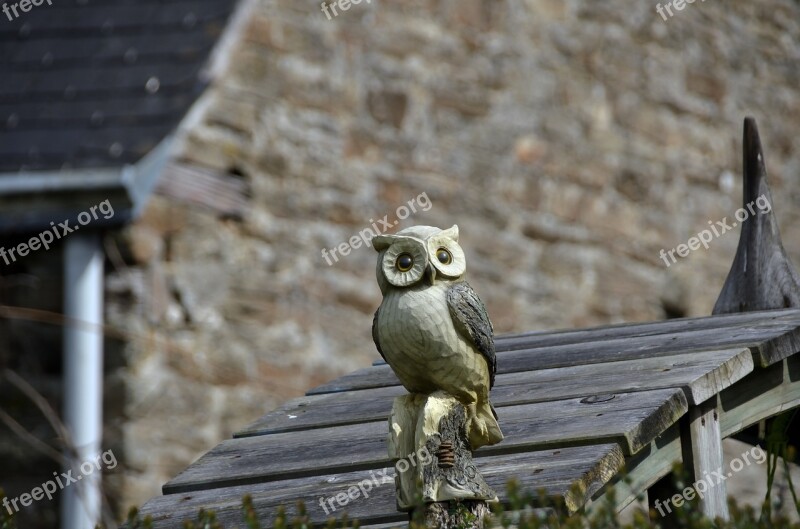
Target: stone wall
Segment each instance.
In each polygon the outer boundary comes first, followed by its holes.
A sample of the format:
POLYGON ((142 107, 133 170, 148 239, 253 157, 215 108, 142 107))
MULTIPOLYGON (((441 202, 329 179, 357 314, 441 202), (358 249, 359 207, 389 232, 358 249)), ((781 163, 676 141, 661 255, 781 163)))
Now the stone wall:
POLYGON ((110 241, 107 314, 110 325, 125 338, 110 347, 108 438, 125 468, 108 479, 121 508, 158 495, 161 485, 201 454, 279 402, 325 380, 366 365, 377 357, 370 335, 371 315, 381 300, 374 276, 375 253, 362 245, 328 265, 323 255, 385 216, 394 225, 399 207, 424 194, 431 203, 397 224, 459 225, 471 283, 486 302, 497 333, 709 314, 732 261, 739 233, 729 232, 668 267, 658 257, 723 217, 731 218, 740 205, 741 127, 745 114, 759 119, 778 219, 789 255, 800 262, 800 220, 797 209, 800 167, 800 6, 794 0, 694 2, 664 22, 652 2, 553 0, 445 0, 363 1, 328 21, 317 0, 259 0, 249 17, 226 69, 199 103, 179 157, 183 163, 227 174, 247 183, 249 208, 243 216, 224 215, 173 197, 155 196, 142 218, 110 241))
POLYGON ((129 267, 110 276, 110 321, 138 337, 121 350, 127 364, 114 375, 128 390, 120 434, 128 470, 122 485, 123 504, 141 502, 196 456, 279 402, 323 380, 369 364, 376 357, 370 335, 371 316, 381 299, 374 278, 375 252, 362 246, 328 265, 323 255, 385 216, 394 225, 398 207, 424 193, 431 205, 397 224, 459 225, 471 282, 485 300, 498 333, 709 314, 732 260, 739 233, 728 233, 667 268, 659 256, 723 217, 731 218, 740 201, 741 128, 744 115, 755 115, 761 126, 777 213, 787 248, 797 262, 800 255, 800 220, 793 206, 800 191, 800 68, 800 9, 795 1, 694 3, 664 22, 650 2, 426 0, 360 3, 328 20, 316 1, 261 0, 251 14, 224 74, 204 97, 180 156, 182 161, 245 179, 249 189, 249 211, 241 218, 226 218, 171 198, 155 197, 144 217, 119 238, 129 267))

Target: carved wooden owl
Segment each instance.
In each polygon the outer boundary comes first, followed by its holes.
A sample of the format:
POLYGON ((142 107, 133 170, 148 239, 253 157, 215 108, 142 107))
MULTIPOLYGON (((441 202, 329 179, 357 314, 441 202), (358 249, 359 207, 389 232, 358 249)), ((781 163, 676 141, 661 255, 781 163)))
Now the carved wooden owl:
POLYGON ((496 363, 492 326, 483 303, 464 278, 466 265, 464 253, 458 243, 458 226, 445 230, 428 226, 417 226, 405 229, 393 235, 378 236, 373 241, 374 248, 380 253, 377 263, 377 280, 384 298, 374 317, 372 331, 374 341, 381 355, 391 367, 407 390, 412 393, 428 394, 441 389, 455 397, 467 407, 468 418, 467 426, 472 448, 498 443, 504 438, 489 400, 489 392, 494 382, 496 363))

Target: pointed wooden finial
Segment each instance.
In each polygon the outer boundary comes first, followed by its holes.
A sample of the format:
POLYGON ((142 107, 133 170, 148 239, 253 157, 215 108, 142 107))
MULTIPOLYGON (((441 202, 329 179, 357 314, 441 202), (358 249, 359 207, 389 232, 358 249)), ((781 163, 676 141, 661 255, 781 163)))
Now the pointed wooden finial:
POLYGON ((741 232, 738 247, 733 263, 719 297, 713 309, 713 314, 721 314, 796 307, 800 307, 800 278, 788 258, 782 244, 777 223, 772 206, 773 202, 766 178, 766 168, 760 139, 755 119, 748 116, 744 122, 743 159, 743 209, 747 209, 749 214, 741 224, 741 232))

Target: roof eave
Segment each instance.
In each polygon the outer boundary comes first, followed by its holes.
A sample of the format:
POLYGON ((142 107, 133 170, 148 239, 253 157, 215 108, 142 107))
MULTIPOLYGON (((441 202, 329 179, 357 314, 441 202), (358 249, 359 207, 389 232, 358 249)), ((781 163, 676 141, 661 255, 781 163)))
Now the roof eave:
POLYGON ((0 175, 0 234, 33 232, 50 228, 52 223, 57 224, 66 220, 74 221, 78 214, 108 199, 115 213, 110 219, 99 218, 92 221, 92 227, 116 227, 131 221, 141 213, 151 194, 159 177, 169 162, 173 136, 169 135, 137 163, 114 168, 67 170, 63 171, 23 172, 12 174, 0 175))

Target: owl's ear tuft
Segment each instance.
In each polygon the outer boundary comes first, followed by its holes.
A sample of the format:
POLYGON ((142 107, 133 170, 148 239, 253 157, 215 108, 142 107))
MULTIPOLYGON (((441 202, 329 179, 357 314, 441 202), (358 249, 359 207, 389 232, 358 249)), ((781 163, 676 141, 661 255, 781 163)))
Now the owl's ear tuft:
POLYGON ((373 248, 378 252, 380 252, 392 245, 396 237, 392 235, 379 235, 372 240, 373 248))
POLYGON ((451 228, 442 231, 441 235, 445 236, 452 239, 456 242, 458 242, 459 234, 459 229, 457 225, 453 225, 451 228))

